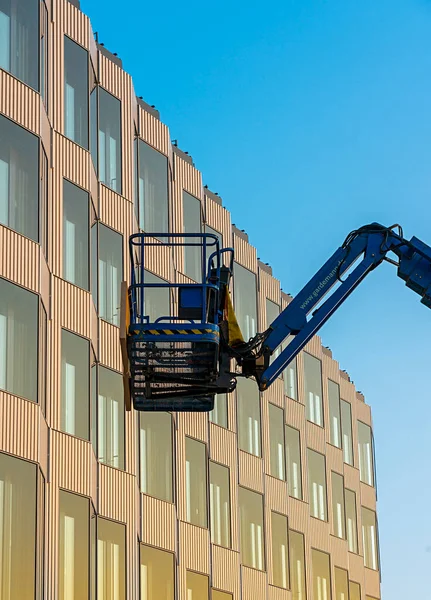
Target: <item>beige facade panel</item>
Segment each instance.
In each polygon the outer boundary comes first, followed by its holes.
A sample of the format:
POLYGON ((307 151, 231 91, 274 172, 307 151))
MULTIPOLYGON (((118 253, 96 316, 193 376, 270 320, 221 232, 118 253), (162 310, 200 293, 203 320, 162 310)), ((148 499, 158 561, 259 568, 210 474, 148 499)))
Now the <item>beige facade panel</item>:
POLYGON ((257 258, 256 249, 247 242, 241 237, 233 233, 233 243, 235 251, 235 260, 240 264, 245 267, 257 274, 258 269, 257 266, 257 258))
POLYGON ((39 429, 40 409, 38 405, 7 393, 0 390, 0 447, 1 451, 19 456, 35 462, 39 461, 39 429))
POLYGON ((175 505, 143 494, 141 494, 141 533, 142 543, 157 547, 166 550, 176 552, 176 534, 177 526, 175 505))
POLYGON ((232 229, 230 213, 223 207, 205 193, 204 197, 205 209, 204 211, 205 215, 205 223, 213 229, 222 234, 223 238, 223 245, 226 247, 232 247, 233 242, 232 237, 232 229))
MULTIPOLYGON (((268 273, 264 269, 259 268, 259 291, 261 295, 261 302, 263 301, 264 302, 266 298, 270 300, 280 306, 281 296, 280 281, 268 273)), ((260 305, 260 312, 266 316, 266 308, 264 308, 262 303, 260 305)))
POLYGON ((147 269, 161 278, 169 281, 173 281, 175 271, 173 258, 171 249, 161 244, 146 247, 146 267, 147 269))
POLYGON ((194 438, 207 443, 209 434, 208 429, 208 415, 205 413, 194 412, 190 413, 178 413, 177 418, 179 428, 183 431, 186 436, 194 438))
POLYGON ((238 453, 239 471, 239 484, 245 487, 263 494, 264 485, 263 476, 263 463, 262 459, 239 449, 238 453))
POLYGON ((133 524, 135 515, 135 491, 136 481, 135 477, 119 469, 116 469, 99 463, 98 484, 99 482, 99 513, 104 517, 120 522, 133 524))
POLYGON ((31 240, 20 235, 6 227, 0 227, 0 276, 11 280, 16 283, 33 291, 38 292, 40 288, 40 270, 39 266, 40 246, 31 240))
POLYGON ((212 560, 212 584, 213 588, 223 590, 230 593, 234 596, 233 600, 240 600, 240 556, 238 552, 211 544, 212 560))
POLYGON ((91 295, 84 290, 62 279, 54 277, 52 282, 53 292, 53 320, 59 324, 62 328, 66 328, 79 335, 89 338, 91 337, 90 304, 92 302, 91 295))
POLYGON ((265 475, 265 497, 266 505, 270 510, 287 515, 289 514, 289 500, 286 483, 269 475, 265 475))
POLYGON ((290 600, 292 599, 292 595, 290 591, 288 590, 273 586, 274 585, 269 585, 268 588, 268 597, 267 595, 268 600, 290 600))
POLYGON ((122 363, 121 351, 119 339, 119 328, 103 320, 99 320, 99 332, 100 340, 99 338, 100 350, 100 363, 121 373, 123 368, 122 363))
POLYGON ((179 524, 179 531, 180 549, 179 560, 186 569, 201 573, 210 574, 210 543, 209 530, 180 521, 179 524))
POLYGON ((168 127, 150 113, 138 105, 139 125, 139 136, 147 143, 163 154, 169 157, 172 155, 171 143, 169 133, 168 127))
POLYGON ((52 19, 62 33, 63 32, 79 44, 86 48, 89 48, 90 28, 89 18, 70 2, 53 2, 53 8, 52 19))
POLYGON ((90 496, 92 491, 92 484, 91 480, 92 474, 92 462, 91 455, 93 452, 92 443, 52 429, 50 439, 50 445, 51 449, 50 458, 52 483, 56 486, 86 496, 90 496))
POLYGON ((380 573, 377 571, 375 571, 365 568, 365 593, 370 596, 379 600, 380 596, 380 573))
POLYGON ((261 571, 243 566, 241 566, 242 582, 242 600, 256 600, 257 598, 262 599, 266 598, 267 588, 267 576, 266 572, 261 571))
POLYGON ((0 113, 13 120, 22 126, 34 133, 39 135, 40 96, 36 92, 16 79, 16 78, 0 69, 0 113))
MULTIPOLYGON (((133 204, 122 197, 102 184, 100 185, 99 206, 99 218, 104 224, 115 230, 123 235, 124 239, 125 262, 127 266, 129 265, 128 248, 128 239, 132 231, 133 204)), ((128 269, 124 271, 127 273, 128 269)))

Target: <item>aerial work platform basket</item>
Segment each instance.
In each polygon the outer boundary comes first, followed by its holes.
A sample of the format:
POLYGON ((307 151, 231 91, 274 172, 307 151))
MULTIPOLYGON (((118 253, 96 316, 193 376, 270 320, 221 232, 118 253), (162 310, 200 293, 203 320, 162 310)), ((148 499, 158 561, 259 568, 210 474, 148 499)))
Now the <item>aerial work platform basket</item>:
POLYGON ((232 272, 233 251, 229 249, 221 250, 216 236, 211 234, 149 234, 140 233, 131 236, 129 242, 131 266, 131 286, 123 284, 122 313, 122 348, 130 394, 135 408, 142 411, 208 411, 213 409, 219 371, 220 324, 223 318, 221 297, 232 272), (194 282, 178 273, 175 277, 181 281, 171 282, 160 279, 147 270, 147 253, 161 250, 162 245, 166 257, 174 261, 180 256, 185 256, 199 281, 194 282), (229 267, 223 266, 223 255, 230 251, 232 255, 229 267))

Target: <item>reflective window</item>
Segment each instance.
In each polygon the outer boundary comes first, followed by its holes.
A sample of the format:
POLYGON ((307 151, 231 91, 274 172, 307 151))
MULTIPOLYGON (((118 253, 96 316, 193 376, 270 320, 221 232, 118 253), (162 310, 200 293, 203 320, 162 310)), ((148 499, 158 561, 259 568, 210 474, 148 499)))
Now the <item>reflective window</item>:
POLYGON ((349 551, 354 553, 358 553, 358 543, 357 520, 356 495, 355 492, 345 488, 346 521, 347 529, 347 535, 348 547, 349 551))
POLYGON ((206 445, 186 436, 186 519, 189 523, 203 527, 207 527, 207 479, 206 456, 206 445))
MULTIPOLYGON (((202 226, 201 223, 202 219, 201 214, 201 203, 198 199, 184 191, 183 192, 183 223, 184 233, 190 234, 195 233, 201 233, 202 226)), ((187 276, 195 281, 202 282, 202 277, 201 250, 199 246, 186 246, 184 249, 184 271, 187 276)), ((185 242, 192 243, 200 243, 200 239, 191 237, 185 238, 185 242)))
POLYGON ((306 415, 308 420, 320 426, 323 426, 322 384, 321 361, 304 351, 303 355, 304 359, 304 377, 305 393, 306 415))
POLYGON ((64 67, 65 71, 64 78, 64 135, 84 148, 88 148, 89 114, 89 88, 88 61, 88 52, 65 35, 64 40, 64 67))
MULTIPOLYGON (((161 287, 157 288, 145 288, 144 295, 144 314, 149 316, 150 322, 154 322, 158 318, 162 316, 170 316, 170 289, 167 287, 161 287)), ((165 283, 165 281, 159 277, 148 271, 144 271, 144 275, 145 283, 154 284, 158 284, 165 283)))
POLYGON ((36 590, 35 586, 36 572, 36 510, 37 503, 36 488, 36 466, 31 463, 0 453, 0 597, 4 600, 34 600, 36 590))
POLYGON ((360 584, 350 581, 349 584, 349 591, 350 595, 349 600, 361 600, 361 591, 360 584))
POLYGON ((61 430, 72 435, 89 440, 89 405, 90 383, 89 379, 90 359, 89 341, 62 329, 61 343, 62 377, 61 420, 61 430))
POLYGON ((332 502, 333 516, 333 534, 338 537, 344 539, 346 538, 345 502, 344 497, 344 477, 338 474, 339 473, 332 472, 332 502))
POLYGON ((331 600, 332 596, 331 590, 330 567, 330 559, 328 554, 312 549, 312 560, 313 582, 313 596, 314 600, 331 600))
POLYGON ((139 228, 148 233, 161 233, 168 232, 168 162, 167 157, 157 151, 141 140, 138 140, 138 166, 137 173, 138 179, 137 183, 138 199, 139 228))
POLYGON ((98 517, 97 522, 97 533, 98 537, 97 548, 97 591, 99 599, 108 600, 125 600, 126 596, 125 573, 125 543, 126 533, 124 525, 98 517))
POLYGON ((187 570, 186 574, 186 578, 187 600, 209 600, 209 579, 207 576, 192 572, 187 570))
POLYGON ((263 507, 263 497, 259 494, 241 487, 239 487, 239 503, 240 527, 241 561, 246 566, 261 570, 265 570, 264 549, 263 507))
POLYGON ((290 530, 289 533, 289 548, 290 570, 292 596, 292 600, 306 600, 306 586, 305 563, 305 554, 304 535, 300 533, 290 530))
POLYGON ((359 461, 360 477, 361 481, 371 486, 374 486, 374 471, 373 458, 372 437, 371 428, 367 425, 361 422, 358 422, 358 445, 359 461))
POLYGON ((302 499, 302 476, 301 461, 300 438, 300 432, 292 427, 286 425, 285 429, 286 447, 287 478, 289 495, 298 499, 302 499))
POLYGON ((89 286, 89 197, 88 193, 66 180, 63 180, 63 277, 68 281, 78 286, 88 290, 89 286))
POLYGON ((309 491, 310 513, 313 517, 326 521, 328 520, 327 509, 326 478, 325 461, 325 456, 308 448, 308 462, 309 484, 309 491))
POLYGON ((44 1, 40 1, 40 6, 40 65, 40 94, 46 108, 48 108, 48 40, 49 36, 48 21, 48 13, 46 5, 44 1))
POLYGON ((238 380, 237 388, 238 422, 239 448, 256 456, 261 456, 261 439, 260 416, 260 400, 258 388, 254 380, 242 378, 238 380))
POLYGON ((60 490, 59 495, 59 600, 67 600, 77 598, 88 598, 90 587, 90 575, 89 571, 90 557, 90 504, 87 498, 60 490))
POLYGON ((175 596, 175 576, 174 571, 175 567, 174 554, 143 545, 140 545, 140 585, 141 591, 140 596, 140 600, 174 600, 175 596))
POLYGON ((344 462, 348 464, 352 465, 354 464, 353 457, 353 450, 352 427, 351 407, 350 403, 343 400, 342 399, 340 404, 341 410, 341 423, 342 435, 343 457, 344 462))
POLYGON ((270 403, 269 404, 269 424, 270 446, 270 474, 275 477, 281 480, 286 480, 285 465, 285 458, 286 454, 284 436, 284 411, 280 408, 270 403))
POLYGON ((376 570, 378 569, 378 553, 377 540, 376 517, 375 512, 364 507, 362 507, 361 511, 363 543, 364 551, 364 563, 366 567, 376 570))
POLYGON ((97 79, 91 62, 90 81, 91 88, 89 108, 90 114, 90 149, 93 166, 96 172, 98 172, 98 95, 97 97, 98 92, 97 79))
POLYGON ((256 275, 247 269, 235 262, 234 269, 234 302, 236 315, 244 340, 247 342, 250 338, 255 336, 257 331, 257 303, 256 280, 256 275))
MULTIPOLYGON (((211 227, 207 225, 205 225, 205 233, 208 233, 214 235, 218 238, 220 248, 223 248, 223 234, 217 231, 211 227)), ((218 592, 221 593, 223 592, 218 592)))
MULTIPOLYGON (((280 309, 279 305, 267 298, 266 301, 266 317, 267 327, 271 327, 270 326, 280 314, 280 309)), ((277 348, 276 348, 270 360, 272 362, 277 357, 278 357, 281 351, 281 345, 277 348)))
POLYGON ((142 412, 140 415, 140 462, 141 492, 169 502, 173 502, 173 488, 172 484, 173 472, 172 464, 173 456, 172 425, 172 417, 170 413, 160 412, 142 412))
POLYGON ((122 375, 103 367, 99 367, 98 374, 98 460, 103 463, 113 467, 124 469, 125 454, 124 433, 125 428, 124 417, 124 399, 123 380, 122 375))
POLYGON ((288 549, 288 522, 287 517, 275 512, 271 512, 272 547, 273 578, 273 585, 287 589, 289 588, 289 572, 288 549))
POLYGON ((328 379, 329 414, 330 438, 330 443, 339 448, 341 448, 341 429, 340 406, 340 398, 339 385, 328 379))
POLYGON ((8 392, 35 402, 38 400, 38 296, 0 277, 0 388, 8 392))
POLYGON ((349 600, 349 593, 348 572, 342 569, 335 567, 334 571, 335 575, 335 600, 349 600))
POLYGON ((39 90, 39 3, 34 0, 1 0, 0 5, 0 68, 4 69, 34 89, 39 90))
POLYGON ((99 159, 99 180, 107 186, 116 192, 121 193, 122 188, 121 165, 121 102, 105 90, 99 87, 98 141, 99 145, 98 151, 99 159))
MULTIPOLYGON (((39 139, 35 136, 0 114, 0 223, 37 242, 39 241, 39 139)), ((1 32, 1 15, 3 14, 0 9, 0 30, 1 32)), ((0 33, 0 49, 2 38, 0 33)))
POLYGON ((105 226, 100 224, 99 227, 99 257, 98 255, 99 274, 98 298, 99 304, 99 316, 111 324, 119 326, 120 320, 120 295, 121 283, 123 275, 123 240, 122 235, 105 226))
POLYGON ((212 590, 211 600, 233 600, 233 598, 232 594, 229 594, 229 593, 216 590, 212 590))
POLYGON ((230 519, 230 491, 229 468, 210 461, 209 465, 210 487, 210 507, 211 529, 211 541, 215 544, 230 548, 231 544, 230 519))
POLYGON ((225 428, 229 427, 228 426, 227 409, 227 394, 216 394, 215 396, 214 409, 209 413, 209 417, 210 421, 225 428))
MULTIPOLYGON (((296 356, 288 365, 283 372, 284 386, 284 390, 286 395, 290 398, 294 400, 298 400, 297 383, 297 361, 296 356)), ((283 344, 283 349, 285 347, 283 344)))

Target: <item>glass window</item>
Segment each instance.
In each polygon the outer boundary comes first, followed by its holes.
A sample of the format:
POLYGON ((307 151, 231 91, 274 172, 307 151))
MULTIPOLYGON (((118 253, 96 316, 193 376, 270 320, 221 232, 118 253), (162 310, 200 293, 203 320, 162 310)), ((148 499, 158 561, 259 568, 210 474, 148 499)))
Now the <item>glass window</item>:
POLYGON ((256 275, 247 269, 235 262, 234 269, 234 296, 235 312, 244 340, 247 342, 250 338, 255 336, 257 331, 257 303, 256 280, 256 275))
POLYGON ((139 216, 139 228, 148 233, 161 233, 168 232, 168 162, 167 157, 157 151, 141 140, 138 140, 138 179, 137 183, 139 216))
POLYGON ((97 582, 98 598, 105 600, 125 600, 126 596, 125 583, 125 562, 126 558, 125 549, 125 526, 121 524, 98 517, 97 522, 97 534, 98 538, 97 547, 97 582))
POLYGON ((211 526, 211 541, 216 544, 229 548, 231 545, 230 520, 230 490, 229 469, 214 462, 209 462, 210 488, 210 504, 211 526))
MULTIPOLYGON (((146 288, 144 292, 144 313, 149 316, 150 322, 153 322, 158 318, 162 316, 170 316, 170 288, 166 287, 161 287, 159 288, 146 288)), ((166 281, 146 270, 144 272, 144 283, 158 284, 167 283, 166 281)))
POLYGON ((358 551, 357 517, 356 498, 355 492, 345 488, 346 521, 347 525, 347 534, 348 548, 350 552, 357 553, 358 551))
POLYGON ((305 564, 305 554, 304 535, 300 533, 290 530, 289 533, 289 548, 290 570, 292 596, 292 600, 306 600, 306 587, 305 564))
POLYGON ((121 283, 123 275, 123 239, 122 235, 105 226, 100 224, 99 227, 99 284, 98 289, 99 311, 99 316, 111 324, 119 326, 120 320, 120 295, 121 283))
POLYGON ((63 277, 68 281, 87 290, 89 285, 89 196, 87 192, 63 179, 63 277))
POLYGON ((330 563, 329 554, 312 549, 312 559, 313 581, 313 586, 314 600, 331 600, 332 596, 331 592, 330 563))
POLYGON ((1 0, 0 5, 0 68, 4 69, 34 89, 38 91, 39 69, 39 3, 34 0, 1 0))
POLYGON ((257 385, 254 380, 242 378, 238 380, 237 388, 238 418, 239 448, 256 456, 261 456, 260 407, 260 397, 257 385))
POLYGON ((89 108, 90 114, 90 149, 93 166, 97 174, 98 169, 97 164, 98 166, 98 99, 97 95, 98 91, 97 80, 91 61, 90 62, 91 66, 90 77, 90 83, 91 87, 89 108))
POLYGON ((340 404, 341 408, 341 421, 343 454, 343 459, 345 463, 352 465, 354 464, 353 457, 352 422, 351 409, 350 403, 343 400, 342 399, 340 404))
POLYGON ((288 522, 287 517, 275 512, 271 512, 272 547, 273 577, 273 584, 276 586, 287 589, 289 588, 289 573, 288 550, 288 522))
MULTIPOLYGON (((39 241, 39 138, 14 123, 5 117, 0 115, 0 223, 37 242, 39 241)), ((1 32, 1 17, 2 13, 0 8, 0 30, 1 32)), ((0 33, 0 48, 2 38, 0 33)))
POLYGON ((240 532, 241 556, 242 563, 246 566, 261 570, 265 570, 264 549, 263 508, 263 497, 259 494, 241 487, 239 489, 240 532))
POLYGON ((338 474, 339 473, 332 472, 332 498, 333 520, 333 534, 338 537, 344 539, 346 538, 345 504, 344 495, 344 477, 338 474))
POLYGON ((36 487, 36 466, 31 463, 0 453, 0 597, 5 600, 34 600, 35 596, 36 562, 36 508, 37 504, 36 487))
POLYGON ((309 483, 310 514, 314 517, 326 521, 328 520, 327 509, 326 480, 325 456, 310 449, 308 449, 308 461, 309 483))
POLYGON ((98 307, 98 227, 97 223, 92 225, 90 234, 91 248, 91 292, 95 306, 98 307))
POLYGON ((99 157, 99 180, 107 186, 116 192, 121 193, 122 188, 121 165, 121 102, 105 90, 99 87, 98 141, 99 145, 98 151, 99 157))
POLYGON ((348 576, 348 572, 343 569, 335 567, 334 574, 335 572, 335 600, 349 600, 349 591, 348 576))
POLYGON ((373 486, 374 482, 373 449, 372 446, 372 437, 371 428, 367 425, 361 422, 358 422, 358 442, 359 458, 360 480, 368 485, 373 486))
POLYGON ((141 492, 169 502, 173 502, 173 489, 172 485, 173 471, 172 465, 173 455, 172 428, 172 417, 170 413, 160 412, 144 412, 140 414, 140 466, 141 488, 141 492))
POLYGON ((39 381, 38 382, 39 402, 41 406, 43 414, 45 415, 46 407, 47 379, 47 314, 41 301, 39 304, 39 348, 38 359, 39 363, 38 376, 39 381))
POLYGON ((361 600, 361 591, 360 584, 350 581, 349 584, 349 591, 350 595, 349 600, 361 600))
POLYGON ((285 465, 285 456, 286 454, 284 436, 284 411, 280 408, 270 403, 269 404, 269 424, 270 446, 270 474, 275 477, 281 480, 286 480, 285 465))
MULTIPOLYGON (((266 317, 267 327, 271 327, 270 326, 280 314, 280 309, 279 305, 267 298, 266 301, 266 317)), ((276 348, 270 359, 271 363, 277 357, 278 357, 281 351, 281 345, 277 348, 276 348)))
POLYGON ((187 570, 186 576, 187 600, 209 600, 209 579, 207 576, 198 574, 187 570))
POLYGON ((40 93, 46 109, 48 108, 48 76, 47 78, 48 70, 48 39, 49 35, 48 20, 48 11, 45 2, 42 0, 40 3, 40 76, 40 93))
POLYGON ((364 549, 364 563, 366 567, 376 570, 378 569, 378 552, 377 541, 376 518, 375 512, 364 507, 361 510, 363 543, 364 549))
POLYGON ((223 234, 217 231, 211 227, 207 225, 205 225, 205 233, 208 233, 213 235, 217 237, 219 241, 219 244, 220 248, 223 248, 223 234))
POLYGON ((67 600, 75 598, 88 598, 90 586, 90 575, 89 571, 90 555, 90 504, 87 498, 60 490, 59 495, 59 600, 67 600))
POLYGON ((174 600, 175 596, 175 578, 174 571, 175 567, 173 554, 144 545, 140 545, 140 585, 141 589, 140 600, 174 600))
POLYGON ((125 460, 124 435, 125 424, 124 421, 124 399, 123 380, 122 375, 103 367, 99 367, 98 374, 98 460, 107 465, 121 469, 125 469, 124 460, 125 460))
POLYGON ((340 406, 340 398, 339 385, 328 379, 329 412, 330 426, 330 443, 341 449, 341 429, 340 406))
MULTIPOLYGON (((290 398, 294 400, 298 400, 297 383, 297 361, 296 356, 288 365, 283 372, 284 384, 284 391, 286 395, 290 398)), ((283 349, 286 347, 283 345, 283 349)))
POLYGON ((308 420, 320 426, 323 426, 322 384, 321 361, 308 353, 304 352, 303 354, 304 360, 304 377, 305 393, 306 415, 308 420))
POLYGON ((41 146, 40 161, 41 159, 40 180, 40 208, 39 206, 40 213, 40 241, 43 253, 46 259, 48 256, 48 205, 49 183, 48 161, 43 146, 41 146))
POLYGON ((286 425, 285 429, 286 447, 286 452, 287 474, 289 495, 298 499, 302 499, 302 476, 301 461, 300 438, 300 432, 292 427, 286 425))
POLYGON ((186 519, 189 523, 203 527, 207 527, 207 479, 206 456, 206 448, 205 444, 193 439, 186 437, 186 519))
MULTIPOLYGON (((202 226, 201 223, 202 219, 201 214, 201 203, 198 199, 183 191, 183 221, 184 233, 190 234, 195 233, 201 233, 202 226)), ((202 282, 202 277, 201 250, 199 246, 186 246, 184 249, 184 271, 187 276, 197 282, 202 282)), ((191 237, 185 238, 185 242, 192 243, 200 243, 200 239, 191 237)))
POLYGON ((12 394, 37 402, 38 380, 38 296, 0 277, 0 388, 12 394))
POLYGON ((228 426, 227 409, 227 394, 216 394, 215 397, 214 408, 209 414, 209 418, 212 423, 216 424, 225 428, 229 427, 228 426))
POLYGON ((65 136, 83 147, 88 149, 89 112, 89 93, 88 52, 65 35, 64 40, 64 67, 65 71, 64 80, 64 130, 65 136))
POLYGON ((89 440, 89 404, 90 384, 89 380, 90 354, 89 341, 70 332, 62 329, 61 344, 62 372, 61 426, 61 431, 89 440))
POLYGON ((216 590, 212 590, 211 600, 233 600, 233 598, 232 594, 229 594, 229 593, 216 590))

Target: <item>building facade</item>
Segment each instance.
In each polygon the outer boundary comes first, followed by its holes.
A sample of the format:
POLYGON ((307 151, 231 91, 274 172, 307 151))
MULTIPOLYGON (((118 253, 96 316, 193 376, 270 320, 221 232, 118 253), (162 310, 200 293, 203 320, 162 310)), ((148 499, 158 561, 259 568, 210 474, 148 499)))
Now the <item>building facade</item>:
MULTIPOLYGON (((60 599, 137 600, 379 600, 380 586, 374 465, 370 407, 319 339, 315 338, 263 396, 252 381, 240 381, 236 393, 219 397, 211 414, 138 413, 124 411, 119 330, 120 282, 129 278, 128 237, 134 231, 217 232, 224 244, 235 248, 233 300, 245 338, 264 328, 290 300, 268 266, 260 262, 245 233, 235 228, 219 197, 206 188, 190 157, 171 143, 169 132, 155 109, 136 96, 131 77, 122 69, 121 61, 96 42, 88 19, 74 3, 63 0, 9 0, 0 2, 0 593, 2 600, 60 599)), ((161 245, 148 256, 147 272, 166 281, 190 281, 196 276, 193 256, 168 254, 161 245)), ((169 310, 169 298, 162 295, 151 300, 149 311, 169 310)))

